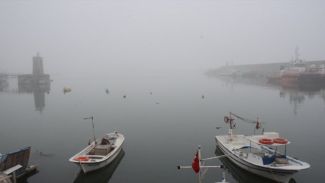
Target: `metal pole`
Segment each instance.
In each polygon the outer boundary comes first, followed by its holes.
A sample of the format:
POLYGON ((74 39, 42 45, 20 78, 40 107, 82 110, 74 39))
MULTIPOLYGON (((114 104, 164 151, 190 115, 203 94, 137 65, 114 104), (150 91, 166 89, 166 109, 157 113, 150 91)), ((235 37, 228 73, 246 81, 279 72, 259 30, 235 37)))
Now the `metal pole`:
POLYGON ((200 168, 198 176, 199 182, 200 183, 201 183, 202 179, 201 181, 201 146, 198 146, 198 154, 199 164, 199 168, 200 168))
POLYGON ((14 170, 13 175, 13 183, 16 183, 16 174, 14 170))
POLYGON ((92 131, 95 144, 97 144, 96 141, 95 133, 94 124, 94 117, 92 116, 90 117, 84 118, 84 120, 89 119, 93 120, 92 121, 92 131))
POLYGON ((94 118, 95 117, 91 116, 92 124, 92 128, 93 126, 92 131, 93 131, 93 135, 95 143, 96 144, 95 130, 94 127, 94 118))

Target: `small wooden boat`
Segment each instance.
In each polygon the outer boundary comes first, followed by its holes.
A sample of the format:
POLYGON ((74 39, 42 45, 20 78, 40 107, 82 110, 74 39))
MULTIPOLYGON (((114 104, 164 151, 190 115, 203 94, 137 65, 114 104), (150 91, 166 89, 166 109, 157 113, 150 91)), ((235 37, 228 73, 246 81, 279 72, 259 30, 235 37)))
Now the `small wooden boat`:
POLYGON ((104 136, 104 137, 96 139, 96 140, 92 142, 84 149, 69 159, 69 161, 78 165, 84 173, 90 172, 104 167, 112 162, 118 155, 121 151, 123 142, 125 141, 124 135, 118 132, 112 132, 114 133, 109 133, 104 136))
POLYGON ((89 174, 84 174, 81 170, 75 180, 74 179, 73 183, 92 183, 90 182, 99 183, 108 183, 119 165, 123 158, 125 154, 124 150, 122 149, 121 151, 115 159, 107 166, 89 174))
POLYGON ((29 176, 35 173, 37 173, 37 167, 34 165, 29 165, 29 160, 31 149, 31 147, 25 147, 9 153, 4 154, 0 154, 0 183, 5 183, 16 182, 17 179, 21 179, 21 178, 29 176))

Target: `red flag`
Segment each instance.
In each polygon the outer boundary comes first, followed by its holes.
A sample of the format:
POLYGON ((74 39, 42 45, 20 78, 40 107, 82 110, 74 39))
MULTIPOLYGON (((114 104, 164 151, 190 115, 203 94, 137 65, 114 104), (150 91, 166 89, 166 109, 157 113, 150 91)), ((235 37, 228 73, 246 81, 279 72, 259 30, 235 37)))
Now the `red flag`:
POLYGON ((192 164, 192 168, 196 174, 197 173, 200 171, 199 159, 198 155, 199 157, 198 153, 199 152, 197 152, 193 160, 192 164))
POLYGON ((256 124, 256 128, 257 130, 260 129, 261 126, 259 121, 257 121, 256 124))

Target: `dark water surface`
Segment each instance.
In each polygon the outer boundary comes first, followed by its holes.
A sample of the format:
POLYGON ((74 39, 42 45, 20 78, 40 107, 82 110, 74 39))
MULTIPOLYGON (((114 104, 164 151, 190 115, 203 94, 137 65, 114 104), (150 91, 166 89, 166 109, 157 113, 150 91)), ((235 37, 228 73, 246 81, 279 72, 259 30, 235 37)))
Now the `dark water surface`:
MULTIPOLYGON (((169 182, 197 182, 195 174, 190 170, 178 171, 175 166, 190 164, 194 155, 197 145, 201 144, 204 157, 213 156, 216 152, 214 135, 226 133, 227 130, 222 117, 231 111, 254 120, 258 115, 265 123, 264 127, 266 131, 277 131, 293 142, 288 148, 289 154, 310 163, 313 168, 297 173, 294 177, 297 183, 308 182, 324 182, 322 157, 325 153, 324 133, 325 125, 325 90, 309 91, 286 90, 279 88, 222 81, 215 78, 209 78, 198 71, 180 71, 135 75, 130 74, 119 78, 104 76, 71 76, 51 75, 53 81, 49 93, 45 93, 40 90, 33 93, 17 93, 14 85, 0 93, 0 151, 4 153, 26 145, 32 146, 31 163, 38 165, 40 172, 27 180, 31 183, 56 182, 108 182, 112 183, 131 182, 146 182, 150 183, 169 182), (91 122, 81 119, 91 115, 95 116, 95 126, 97 136, 116 130, 125 134, 126 140, 123 148, 125 152, 111 166, 88 176, 81 175, 77 166, 68 162, 70 157, 87 145, 88 140, 91 135, 91 122), (64 94, 62 90, 64 86, 71 87, 72 92, 64 94), (104 91, 109 88, 109 95, 104 91), (223 127, 217 130, 217 126, 223 127)), ((261 182, 259 178, 230 166, 226 176, 230 182, 261 182)), ((222 170, 211 170, 207 174, 203 182, 209 183, 221 180, 222 170)), ((249 134, 253 132, 253 126, 238 121, 237 133, 249 134)), ((209 164, 221 164, 219 160, 209 164)))

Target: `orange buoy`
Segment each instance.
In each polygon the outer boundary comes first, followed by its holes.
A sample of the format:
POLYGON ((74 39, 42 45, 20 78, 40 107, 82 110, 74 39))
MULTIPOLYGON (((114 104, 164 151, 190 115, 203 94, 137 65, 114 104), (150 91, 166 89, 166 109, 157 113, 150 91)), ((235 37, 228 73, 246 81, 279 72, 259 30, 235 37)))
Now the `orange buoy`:
POLYGON ((270 145, 274 143, 272 139, 268 138, 261 138, 260 140, 259 138, 259 143, 263 144, 270 145))
POLYGON ((85 156, 79 156, 75 158, 74 159, 74 160, 79 161, 88 161, 89 159, 89 157, 85 156))
POLYGON ((275 143, 280 144, 287 144, 288 142, 288 140, 284 138, 276 138, 272 141, 275 143))

